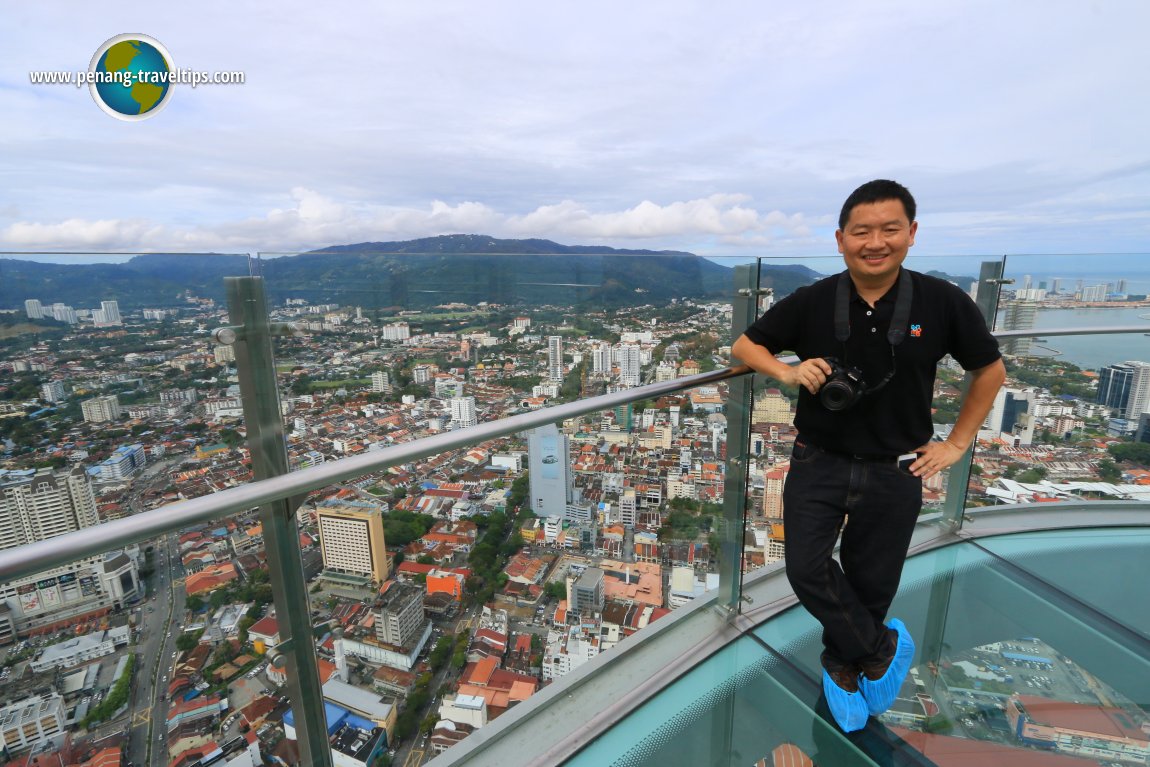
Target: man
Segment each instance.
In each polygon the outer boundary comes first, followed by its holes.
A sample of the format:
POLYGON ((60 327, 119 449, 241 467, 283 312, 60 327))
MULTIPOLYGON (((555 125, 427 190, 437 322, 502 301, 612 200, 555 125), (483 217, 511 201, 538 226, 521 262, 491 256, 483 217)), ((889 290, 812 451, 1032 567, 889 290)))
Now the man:
POLYGON ((914 656, 914 641, 900 620, 883 621, 896 592, 921 502, 921 482, 958 461, 972 443, 1006 375, 996 342, 971 298, 950 283, 901 268, 917 232, 915 199, 897 182, 876 179, 857 188, 844 203, 835 237, 847 271, 795 291, 758 319, 734 344, 732 354, 761 373, 800 389, 795 422, 798 431, 784 494, 787 576, 802 604, 823 625, 823 690, 835 720, 846 733, 864 727, 868 716, 880 714, 893 704, 914 656), (948 353, 972 374, 972 383, 947 441, 932 441, 931 403, 937 362, 948 353), (776 352, 794 351, 802 361, 794 368, 775 359, 776 352), (840 563, 831 556, 841 531, 840 563))

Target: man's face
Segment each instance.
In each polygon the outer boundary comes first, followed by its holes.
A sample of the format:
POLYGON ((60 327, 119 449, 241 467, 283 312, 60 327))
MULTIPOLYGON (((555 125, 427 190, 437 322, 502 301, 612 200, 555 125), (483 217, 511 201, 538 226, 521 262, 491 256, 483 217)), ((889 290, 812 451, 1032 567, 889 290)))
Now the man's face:
POLYGON ((858 282, 873 284, 893 281, 913 244, 918 222, 910 222, 901 201, 893 199, 874 203, 856 205, 851 211, 845 228, 836 232, 838 248, 852 277, 858 282))

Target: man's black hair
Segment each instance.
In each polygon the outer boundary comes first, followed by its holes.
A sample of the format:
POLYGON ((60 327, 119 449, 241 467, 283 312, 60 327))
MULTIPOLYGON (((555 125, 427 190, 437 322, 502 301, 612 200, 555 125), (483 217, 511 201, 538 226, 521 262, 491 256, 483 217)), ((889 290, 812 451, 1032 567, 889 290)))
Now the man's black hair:
POLYGON ((840 213, 838 228, 844 230, 852 210, 858 205, 869 204, 891 200, 898 200, 902 203, 909 222, 914 222, 916 214, 916 202, 907 188, 897 182, 890 180, 879 179, 865 183, 852 192, 846 200, 840 213))

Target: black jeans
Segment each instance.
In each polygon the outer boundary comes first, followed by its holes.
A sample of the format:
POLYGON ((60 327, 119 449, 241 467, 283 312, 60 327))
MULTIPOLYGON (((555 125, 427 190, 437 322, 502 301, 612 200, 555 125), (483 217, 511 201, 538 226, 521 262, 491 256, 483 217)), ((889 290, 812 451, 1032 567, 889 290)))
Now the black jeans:
POLYGON ((801 436, 796 441, 783 495, 787 576, 802 605, 823 625, 823 665, 829 668, 879 659, 883 653, 886 614, 896 593, 915 523, 921 508, 922 481, 892 461, 870 461, 825 451, 805 443, 801 436), (841 564, 831 557, 840 530, 843 536, 839 554, 841 564))

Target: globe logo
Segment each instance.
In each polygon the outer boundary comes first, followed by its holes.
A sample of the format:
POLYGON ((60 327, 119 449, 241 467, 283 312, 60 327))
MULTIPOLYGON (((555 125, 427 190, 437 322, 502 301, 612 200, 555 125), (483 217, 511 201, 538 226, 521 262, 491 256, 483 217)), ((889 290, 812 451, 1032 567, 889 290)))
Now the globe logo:
POLYGON ((89 82, 91 92, 96 103, 106 113, 121 120, 134 121, 144 120, 158 113, 170 99, 173 70, 171 56, 161 43, 151 37, 140 34, 123 34, 112 38, 101 45, 92 58, 89 82))

